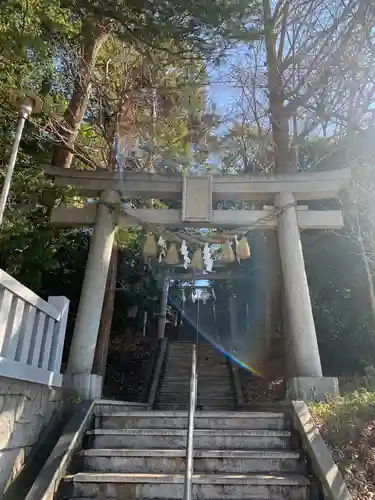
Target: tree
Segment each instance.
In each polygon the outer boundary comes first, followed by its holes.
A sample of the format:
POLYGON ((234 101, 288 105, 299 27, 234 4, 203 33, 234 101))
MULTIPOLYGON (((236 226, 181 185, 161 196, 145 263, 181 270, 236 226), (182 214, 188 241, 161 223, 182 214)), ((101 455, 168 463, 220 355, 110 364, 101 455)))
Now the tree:
POLYGON ((238 97, 234 114, 237 129, 244 128, 246 138, 252 130, 252 139, 267 149, 272 145, 273 157, 266 156, 267 164, 262 164, 260 168, 269 169, 271 165, 281 171, 296 170, 296 149, 314 134, 329 137, 346 134, 353 124, 355 130, 362 129, 373 117, 369 111, 375 95, 373 82, 374 8, 369 0, 343 2, 339 1, 314 0, 307 2, 292 0, 272 2, 263 0, 263 12, 255 27, 264 30, 264 38, 248 47, 243 45, 241 57, 227 60, 230 71, 228 77, 238 97))
POLYGON ((185 61, 162 51, 149 51, 146 55, 111 36, 104 44, 95 69, 92 73, 92 96, 88 103, 80 134, 74 145, 74 149, 82 163, 86 163, 91 166, 112 169, 119 167, 123 169, 148 170, 164 168, 175 168, 190 162, 193 156, 199 153, 199 142, 209 129, 209 125, 205 124, 203 86, 206 77, 202 61, 193 59, 187 72, 185 61))
POLYGON ((255 26, 260 30, 264 26, 265 38, 248 46, 242 45, 240 56, 229 56, 226 63, 227 75, 235 100, 226 131, 219 139, 219 162, 222 168, 234 172, 262 172, 341 168, 349 165, 354 167, 355 188, 349 200, 326 203, 327 208, 343 207, 346 223, 344 230, 337 235, 320 233, 319 244, 314 244, 318 236, 314 232, 303 235, 304 249, 313 304, 324 368, 329 367, 335 374, 345 371, 352 374, 363 370, 373 355, 373 334, 374 322, 370 313, 373 301, 373 276, 372 199, 372 169, 368 157, 373 118, 372 105, 374 98, 374 10, 371 2, 282 1, 274 2, 263 0, 263 14, 255 26), (333 363, 334 353, 345 349, 345 362, 333 363), (343 269, 354 270, 350 277, 341 277, 343 269), (367 156, 367 165, 363 162, 364 150, 367 156), (368 193, 358 196, 361 189, 368 193), (358 349, 354 354, 352 348, 355 344, 358 349))
POLYGON ((73 61, 76 71, 71 98, 62 123, 59 128, 59 139, 63 142, 54 150, 53 165, 70 167, 73 157, 73 147, 92 92, 92 75, 101 47, 110 34, 114 34, 132 47, 145 52, 150 48, 170 52, 169 41, 174 43, 172 54, 181 56, 188 55, 187 61, 191 61, 191 54, 196 55, 213 48, 221 47, 226 40, 225 35, 232 40, 233 35, 254 36, 244 25, 244 15, 249 9, 244 5, 236 6, 224 0, 218 0, 208 5, 203 5, 201 0, 190 2, 180 0, 164 3, 108 2, 104 4, 89 0, 64 0, 63 5, 70 9, 81 21, 80 49, 73 61))

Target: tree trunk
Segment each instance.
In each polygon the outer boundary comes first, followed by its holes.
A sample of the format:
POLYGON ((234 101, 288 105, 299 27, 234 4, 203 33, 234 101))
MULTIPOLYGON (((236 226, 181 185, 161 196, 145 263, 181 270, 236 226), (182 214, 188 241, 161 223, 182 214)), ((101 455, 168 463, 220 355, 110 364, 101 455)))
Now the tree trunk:
POLYGON ((115 243, 112 250, 110 265, 107 280, 102 312, 93 366, 93 373, 100 375, 104 377, 105 373, 109 342, 110 338, 113 315, 115 295, 118 261, 118 248, 115 243))
POLYGON ((81 59, 75 79, 73 92, 67 109, 64 115, 64 120, 59 132, 58 130, 62 144, 55 147, 52 160, 52 165, 70 169, 74 155, 71 150, 73 147, 79 131, 80 125, 84 117, 91 94, 92 89, 91 76, 100 49, 108 35, 108 30, 98 27, 94 19, 86 19, 83 23, 82 30, 81 59))
POLYGON ((273 139, 275 150, 275 155, 276 169, 281 172, 291 172, 295 170, 295 164, 292 160, 290 150, 289 124, 289 120, 284 108, 284 94, 282 78, 279 68, 276 46, 275 28, 272 16, 270 0, 263 0, 263 8, 265 37, 266 55, 268 75, 267 74, 269 98, 269 111, 272 129, 273 139))

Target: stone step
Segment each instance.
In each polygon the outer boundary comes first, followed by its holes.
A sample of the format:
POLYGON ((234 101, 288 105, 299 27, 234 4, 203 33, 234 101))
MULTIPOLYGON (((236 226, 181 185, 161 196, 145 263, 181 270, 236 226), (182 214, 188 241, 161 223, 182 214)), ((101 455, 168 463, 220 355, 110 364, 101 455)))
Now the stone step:
MULTIPOLYGON (((235 400, 234 394, 222 394, 218 393, 210 394, 201 393, 197 395, 198 401, 203 400, 209 403, 212 401, 229 400, 235 400)), ((176 394, 172 392, 164 392, 164 391, 159 394, 159 401, 165 400, 166 401, 188 401, 190 394, 176 394)))
MULTIPOLYGON (((216 391, 212 393, 198 393, 197 395, 198 399, 204 399, 208 401, 217 400, 226 400, 226 399, 230 400, 235 399, 233 394, 229 393, 221 393, 216 391)), ((158 400, 185 400, 183 401, 189 400, 190 393, 186 393, 182 392, 181 394, 177 394, 173 391, 165 391, 160 392, 158 400)))
MULTIPOLYGON (((186 447, 186 437, 187 431, 180 429, 94 429, 86 432, 89 442, 88 448, 143 448, 147 449, 164 448, 173 449, 186 447)), ((194 433, 194 448, 203 449, 289 449, 291 442, 291 431, 258 430, 227 430, 224 434, 223 430, 201 429, 197 429, 194 433)))
MULTIPOLYGON (((199 395, 197 399, 198 403, 197 404, 198 407, 202 405, 202 404, 207 405, 215 404, 215 406, 221 402, 224 404, 229 403, 233 405, 235 404, 235 397, 227 395, 226 396, 214 395, 211 397, 199 395)), ((174 403, 178 404, 182 403, 186 404, 190 401, 188 395, 184 396, 183 394, 179 396, 174 395, 170 394, 161 394, 158 399, 159 403, 174 403)))
MULTIPOLYGON (((187 387, 185 386, 173 386, 167 385, 162 387, 161 393, 165 392, 167 393, 178 395, 184 390, 186 394, 187 387), (180 387, 180 390, 177 389, 177 387, 180 387)), ((213 386, 212 388, 212 394, 218 395, 218 396, 226 394, 228 395, 228 394, 229 389, 225 388, 226 387, 222 388, 213 386)), ((211 391, 205 390, 202 390, 198 391, 199 394, 210 395, 211 391)), ((230 396, 232 394, 230 393, 229 393, 230 396)))
MULTIPOLYGON (((198 360, 208 358, 213 359, 217 359, 221 361, 223 361, 227 360, 227 357, 223 354, 217 351, 204 349, 198 349, 198 360)), ((169 355, 177 355, 183 357, 183 356, 192 358, 192 350, 190 349, 181 349, 175 348, 173 349, 169 349, 168 354, 169 355)))
MULTIPOLYGON (((185 403, 189 402, 189 394, 183 394, 185 393, 180 394, 168 393, 160 393, 157 399, 160 403, 162 401, 167 403, 170 402, 180 402, 180 401, 185 403)), ((220 394, 216 394, 211 396, 203 395, 198 395, 198 401, 200 404, 205 403, 210 404, 214 401, 230 401, 234 403, 235 399, 234 395, 227 395, 221 396, 220 394)))
MULTIPOLYGON (((221 403, 216 405, 215 404, 209 405, 198 405, 199 410, 207 410, 211 411, 220 410, 225 410, 230 411, 234 409, 235 407, 234 405, 230 403, 226 404, 221 403)), ((169 411, 182 411, 187 409, 188 408, 188 404, 184 404, 180 403, 182 404, 171 404, 169 405, 165 404, 161 404, 160 407, 169 411)))
MULTIPOLYGON (((231 404, 234 408, 235 401, 233 397, 231 396, 220 397, 216 396, 211 398, 207 397, 198 397, 197 407, 199 408, 202 405, 208 406, 213 404, 216 406, 222 404, 231 404)), ((189 397, 181 395, 179 396, 167 395, 161 394, 158 399, 159 404, 165 403, 166 404, 189 404, 189 397)))
MULTIPOLYGON (((180 394, 186 394, 187 388, 187 386, 177 386, 163 385, 161 390, 160 393, 167 392, 172 395, 178 396, 180 394), (180 389, 177 388, 180 387, 180 389)), ((223 394, 228 394, 229 389, 225 388, 225 387, 221 389, 217 386, 213 386, 212 389, 212 394, 218 395, 219 396, 223 394)), ((202 390, 197 392, 199 392, 199 394, 210 395, 211 391, 202 390)), ((229 393, 230 396, 233 393, 229 393)))
MULTIPOLYGON (((198 376, 201 377, 203 376, 215 378, 216 377, 226 377, 230 374, 229 370, 227 366, 221 366, 216 363, 212 363, 212 365, 201 367, 197 367, 198 376)), ((168 362, 167 366, 167 373, 175 375, 186 376, 191 373, 191 365, 184 366, 184 365, 180 363, 176 366, 170 365, 168 362)))
MULTIPOLYGON (((160 391, 158 398, 161 399, 167 399, 165 400, 172 399, 177 400, 179 399, 188 400, 190 395, 190 391, 189 393, 182 391, 178 392, 168 391, 160 391)), ((235 395, 231 393, 223 394, 217 391, 211 394, 209 393, 199 393, 197 398, 205 398, 209 400, 227 398, 235 400, 235 395)))
MULTIPOLYGON (((198 378, 206 377, 215 379, 216 378, 227 378, 230 374, 228 367, 224 366, 219 366, 213 363, 212 365, 201 367, 197 367, 198 378)), ((171 375, 175 376, 184 377, 190 375, 191 371, 191 365, 185 366, 179 364, 178 366, 174 366, 166 365, 167 372, 166 370, 165 376, 171 375)))
POLYGON ((151 409, 148 403, 127 402, 123 402, 115 400, 95 400, 95 407, 94 414, 99 415, 103 413, 117 412, 128 411, 140 411, 147 412, 151 409))
MULTIPOLYGON (((185 382, 190 381, 190 370, 189 373, 184 373, 180 374, 168 372, 163 378, 163 382, 170 382, 175 384, 179 384, 185 382)), ((211 381, 214 383, 225 383, 230 384, 229 379, 229 373, 227 374, 219 375, 215 373, 210 374, 202 377, 201 374, 198 374, 198 382, 203 381, 207 382, 211 381)))
MULTIPOLYGON (((235 409, 235 404, 231 403, 225 403, 219 402, 221 403, 208 405, 204 404, 197 404, 197 408, 200 410, 216 411, 220 410, 224 410, 231 411, 235 409)), ((164 403, 158 403, 156 407, 161 408, 164 410, 173 411, 182 411, 188 409, 188 402, 184 403, 170 403, 172 404, 164 403)))
MULTIPOLYGON (((221 366, 228 366, 227 364, 228 362, 226 358, 215 355, 216 356, 206 355, 200 355, 197 360, 197 365, 201 364, 203 365, 209 362, 214 363, 221 366)), ((174 360, 178 359, 186 363, 186 365, 189 361, 191 365, 192 358, 191 354, 180 353, 176 352, 173 352, 168 354, 167 362, 175 365, 174 360)))
MULTIPOLYGON (((212 373, 206 376, 202 376, 199 372, 198 374, 198 385, 202 385, 204 383, 209 383, 211 382, 215 384, 222 384, 231 385, 231 378, 229 373, 220 375, 215 374, 213 377, 212 373)), ((191 375, 190 370, 188 372, 180 374, 181 373, 176 373, 172 371, 167 372, 162 379, 164 383, 171 383, 175 385, 186 383, 190 382, 191 375)))
MULTIPOLYGON (((235 402, 231 399, 218 399, 210 400, 198 398, 197 405, 197 410, 210 410, 215 411, 224 410, 222 411, 234 410, 236 407, 235 402)), ((179 405, 181 410, 187 410, 189 406, 189 399, 170 399, 162 399, 158 400, 158 404, 160 409, 169 411, 179 405)))
MULTIPOLYGON (((108 498, 125 500, 130 498, 179 500, 183 498, 184 486, 184 476, 167 474, 101 473, 79 473, 74 475, 66 476, 63 481, 62 496, 67 496, 89 498, 108 498)), ((227 474, 205 475, 193 475, 192 481, 193 485, 192 492, 193 498, 212 500, 216 499, 227 500, 247 499, 278 500, 303 500, 308 499, 309 483, 304 476, 288 474, 267 475, 259 474, 227 474)))
MULTIPOLYGON (((198 392, 202 393, 208 393, 208 394, 212 391, 219 392, 217 391, 225 392, 229 391, 231 388, 228 383, 224 385, 220 384, 214 384, 210 383, 211 388, 205 387, 207 388, 198 388, 198 392)), ((187 390, 189 386, 189 384, 184 384, 178 383, 174 384, 169 382, 167 383, 163 383, 162 385, 162 389, 165 390, 180 392, 183 388, 183 390, 187 390)))
MULTIPOLYGON (((228 364, 226 360, 218 358, 204 356, 197 360, 197 366, 204 367, 211 364, 211 365, 222 368, 228 368, 228 364)), ((192 361, 191 356, 185 356, 174 353, 169 355, 167 359, 167 365, 171 366, 176 367, 180 366, 179 363, 183 364, 185 366, 191 366, 192 361)))
MULTIPOLYGON (((252 473, 301 473, 301 466, 298 453, 289 451, 269 451, 237 450, 194 450, 194 472, 210 474, 221 473, 239 473, 243 474, 252 473)), ((83 467, 85 472, 102 472, 123 473, 127 472, 140 473, 144 472, 153 473, 184 474, 186 450, 162 450, 106 449, 90 449, 80 452, 79 456, 83 457, 83 467)))
MULTIPOLYGON (((216 359, 221 362, 225 362, 228 358, 223 354, 218 353, 220 352, 210 350, 206 350, 198 349, 198 354, 197 361, 208 359, 216 359)), ((192 359, 192 350, 180 349, 173 349, 168 351, 168 356, 178 356, 192 359)))
MULTIPOLYGON (((231 389, 232 387, 231 383, 227 380, 227 378, 206 379, 198 379, 198 391, 210 392, 210 390, 220 390, 225 391, 231 389)), ((171 389, 176 390, 179 388, 188 388, 190 383, 190 379, 186 378, 185 380, 178 379, 174 380, 170 379, 164 380, 162 386, 171 389)))
MULTIPOLYGON (((230 405, 233 410, 235 407, 235 403, 234 398, 230 397, 220 398, 217 397, 213 398, 206 398, 198 397, 197 404, 197 409, 200 410, 202 405, 207 407, 214 406, 217 410, 221 410, 220 405, 222 404, 226 406, 230 405)), ((169 397, 163 396, 158 399, 158 404, 176 405, 181 404, 185 405, 189 403, 189 398, 177 397, 169 397)), ((225 410, 225 408, 222 409, 225 410)))
MULTIPOLYGON (((163 384, 170 383, 176 385, 186 384, 190 383, 191 375, 190 370, 187 372, 182 374, 169 371, 165 373, 162 379, 163 384)), ((226 385, 228 386, 232 384, 230 375, 229 374, 218 375, 212 376, 212 374, 209 376, 203 376, 198 373, 198 387, 199 385, 203 386, 203 384, 212 383, 216 385, 226 385)))
MULTIPOLYGON (((210 389, 216 390, 221 389, 224 391, 232 388, 232 384, 228 377, 219 378, 213 379, 198 378, 198 391, 204 391, 209 392, 210 389)), ((180 379, 182 378, 172 380, 172 377, 167 379, 162 380, 161 386, 176 390, 179 388, 187 389, 190 385, 190 376, 184 379, 180 379)))
MULTIPOLYGON (((203 412, 197 411, 195 415, 195 420, 194 425, 196 429, 257 429, 280 430, 285 429, 285 419, 283 413, 260 412, 247 413, 245 412, 203 412)), ((187 412, 181 411, 168 412, 162 411, 138 412, 128 411, 130 412, 103 413, 101 419, 101 427, 107 429, 132 428, 137 428, 186 429, 188 422, 188 416, 187 412)))

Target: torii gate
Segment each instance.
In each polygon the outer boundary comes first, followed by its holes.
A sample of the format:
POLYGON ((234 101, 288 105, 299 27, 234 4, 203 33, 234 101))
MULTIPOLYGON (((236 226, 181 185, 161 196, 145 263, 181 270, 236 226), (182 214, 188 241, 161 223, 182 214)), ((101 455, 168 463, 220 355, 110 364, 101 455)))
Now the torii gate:
POLYGON ((91 375, 98 333, 105 288, 116 225, 122 228, 143 222, 156 224, 173 228, 189 226, 231 228, 251 226, 255 229, 277 230, 280 256, 284 283, 284 298, 288 336, 284 334, 293 362, 293 376, 287 383, 296 398, 313 392, 317 396, 339 393, 337 379, 323 377, 300 237, 300 229, 339 229, 344 225, 341 210, 311 210, 297 202, 335 198, 339 191, 348 188, 351 178, 350 169, 341 169, 332 171, 250 176, 211 176, 201 177, 163 176, 153 174, 65 169, 54 167, 46 167, 45 172, 57 186, 72 185, 80 195, 98 199, 98 203, 87 205, 81 208, 71 207, 53 208, 50 223, 63 227, 94 227, 72 342, 67 371, 70 376, 70 383, 84 398, 93 394, 94 378, 99 376, 91 375), (150 199, 181 200, 183 209, 127 209, 125 214, 120 213, 120 197, 150 199), (213 201, 230 200, 263 201, 267 203, 262 210, 213 210, 213 201))

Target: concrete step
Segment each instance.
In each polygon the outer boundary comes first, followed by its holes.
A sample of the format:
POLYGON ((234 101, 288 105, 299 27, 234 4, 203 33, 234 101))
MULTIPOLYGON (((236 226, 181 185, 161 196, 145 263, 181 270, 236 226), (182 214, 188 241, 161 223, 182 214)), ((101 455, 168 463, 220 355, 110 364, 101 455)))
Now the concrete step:
MULTIPOLYGON (((177 500, 183 498, 184 484, 184 476, 167 474, 101 473, 79 473, 64 478, 62 494, 74 497, 93 498, 109 498, 125 500, 130 498, 155 499, 170 499, 177 500)), ((227 500, 247 499, 278 500, 303 500, 308 499, 308 480, 304 477, 299 475, 243 474, 227 474, 205 475, 199 474, 193 476, 193 485, 192 492, 193 498, 212 500, 216 499, 227 500)))
MULTIPOLYGON (((221 403, 219 404, 209 404, 211 405, 198 404, 197 407, 201 410, 214 411, 219 410, 223 410, 230 411, 235 409, 235 405, 230 403, 226 404, 221 403)), ((176 403, 172 404, 158 404, 157 407, 164 410, 173 411, 185 411, 188 407, 188 403, 183 403, 179 404, 176 403)))
MULTIPOLYGON (((230 411, 235 409, 236 407, 234 400, 232 398, 218 399, 217 398, 209 400, 206 398, 198 398, 197 405, 197 409, 200 410, 204 409, 208 410, 212 409, 212 411, 230 411)), ((173 398, 165 399, 167 398, 162 398, 158 400, 159 409, 168 411, 168 408, 171 407, 180 406, 182 410, 187 410, 189 406, 189 400, 186 398, 173 398)))
MULTIPOLYGON (((229 392, 233 390, 231 385, 227 383, 223 384, 211 381, 207 381, 207 385, 211 387, 204 387, 205 381, 201 381, 201 388, 198 388, 198 393, 208 394, 215 393, 224 394, 229 392)), ((165 392, 168 391, 170 392, 175 391, 181 392, 179 391, 183 390, 187 391, 189 389, 190 379, 189 383, 185 382, 184 383, 178 382, 172 382, 168 381, 163 383, 161 390, 165 392)))
POLYGON ((126 402, 119 401, 115 400, 106 400, 103 399, 95 401, 95 407, 94 414, 99 415, 103 413, 117 412, 126 411, 141 411, 146 412, 150 410, 150 407, 148 403, 126 402))
MULTIPOLYGON (((197 407, 198 409, 202 409, 201 407, 203 406, 208 408, 213 407, 219 410, 227 410, 228 408, 233 410, 235 407, 235 402, 234 398, 229 397, 221 398, 199 398, 198 396, 197 407), (220 408, 222 404, 223 408, 220 408)), ((189 402, 189 398, 182 398, 184 397, 177 398, 173 397, 167 398, 164 396, 157 399, 158 400, 159 405, 168 405, 166 406, 174 405, 182 405, 186 406, 189 402)), ((166 409, 165 407, 160 409, 166 409)))
MULTIPOLYGON (((226 392, 232 389, 233 391, 233 386, 227 379, 212 380, 198 379, 198 392, 202 392, 209 393, 213 391, 218 392, 226 392)), ((179 392, 181 390, 188 390, 190 382, 190 378, 183 381, 179 380, 173 381, 169 380, 165 381, 162 381, 161 388, 163 390, 175 391, 179 392)))
MULTIPOLYGON (((197 364, 204 364, 207 362, 213 362, 213 363, 225 365, 228 360, 224 357, 217 355, 204 354, 200 354, 197 360, 197 364)), ((191 363, 192 357, 191 353, 187 353, 180 351, 175 351, 170 353, 169 351, 167 361, 173 362, 176 358, 182 360, 187 364, 189 360, 191 363)))
MULTIPOLYGON (((202 404, 198 404, 197 407, 199 410, 216 411, 221 410, 227 411, 231 411, 235 409, 235 405, 231 403, 225 404, 221 403, 216 405, 214 404, 208 405, 202 404)), ((161 409, 171 411, 185 411, 188 407, 188 403, 183 403, 179 404, 175 403, 169 404, 164 403, 160 404, 158 403, 156 406, 161 409)))
MULTIPOLYGON (((167 371, 165 372, 163 377, 163 381, 175 383, 175 384, 185 382, 188 380, 190 381, 191 373, 191 369, 181 370, 172 370, 167 367, 167 371)), ((213 367, 210 374, 202 373, 198 371, 198 384, 199 382, 203 383, 203 381, 212 381, 215 383, 225 383, 227 380, 227 384, 231 379, 230 374, 223 373, 217 372, 215 368, 213 367)))
MULTIPOLYGON (((188 397, 190 392, 188 392, 186 388, 182 387, 179 391, 177 388, 173 389, 168 387, 164 387, 160 390, 159 397, 161 398, 172 397, 175 399, 182 396, 185 400, 187 395, 188 397)), ((221 391, 218 389, 216 389, 211 392, 205 392, 199 391, 198 395, 202 395, 206 398, 213 399, 223 397, 221 396, 232 397, 234 400, 234 394, 228 393, 228 391, 221 391)))
MULTIPOLYGON (((143 448, 148 449, 163 448, 172 449, 185 448, 186 444, 186 430, 178 429, 93 429, 86 432, 89 442, 88 448, 143 448)), ((194 448, 200 449, 289 449, 291 442, 291 431, 256 430, 226 430, 225 433, 221 430, 203 429, 196 429, 194 435, 194 448)))
MULTIPOLYGON (((235 400, 234 396, 230 394, 222 394, 218 393, 212 394, 204 394, 201 393, 197 395, 199 401, 201 401, 209 403, 213 401, 218 401, 225 400, 234 402, 235 400)), ((164 391, 159 394, 158 401, 167 401, 165 402, 172 401, 185 401, 183 402, 189 401, 189 395, 183 393, 178 395, 173 392, 164 392, 164 391)))
MULTIPOLYGON (((260 412, 256 413, 236 412, 222 412, 218 411, 214 412, 203 412, 197 411, 195 415, 195 420, 194 424, 196 429, 252 429, 285 430, 285 419, 283 413, 260 412)), ((186 429, 188 422, 188 415, 187 411, 179 411, 169 412, 163 411, 137 412, 129 411, 131 412, 102 413, 100 428, 111 429, 127 428, 170 429, 186 429)))
MULTIPOLYGON (((184 400, 189 399, 189 394, 182 392, 183 393, 178 393, 171 391, 161 391, 158 399, 161 400, 163 399, 168 400, 168 399, 175 400, 184 400)), ((234 399, 234 395, 230 394, 222 394, 217 391, 211 395, 210 393, 199 393, 197 398, 206 399, 209 401, 213 400, 228 399, 234 399)))
MULTIPOLYGON (((223 371, 229 369, 227 362, 223 363, 218 360, 214 359, 206 359, 197 364, 197 368, 203 371, 208 373, 208 367, 212 367, 218 370, 223 371)), ((172 361, 171 359, 167 360, 166 366, 170 367, 176 370, 179 369, 187 369, 191 368, 191 360, 182 359, 180 356, 174 356, 172 361)))
MULTIPOLYGON (((170 382, 185 382, 186 380, 190 380, 191 371, 190 369, 185 371, 183 370, 169 370, 164 374, 163 381, 170 382)), ((231 379, 230 374, 223 373, 217 372, 214 368, 211 370, 216 372, 208 374, 203 374, 198 372, 198 382, 204 380, 211 380, 218 383, 228 381, 231 379)))
MULTIPOLYGON (((229 390, 225 390, 221 391, 217 388, 212 390, 211 392, 205 391, 198 391, 198 397, 204 397, 208 399, 234 398, 233 394, 229 390)), ((168 386, 163 388, 160 392, 160 398, 173 397, 175 399, 179 397, 187 398, 185 397, 190 395, 190 392, 183 388, 177 393, 177 388, 175 389, 169 388, 168 386)))
MULTIPOLYGON (((239 473, 243 474, 252 473, 298 473, 302 471, 298 452, 284 451, 225 450, 194 450, 194 472, 210 474, 221 473, 239 473)), ((123 473, 127 472, 140 473, 146 472, 151 473, 184 474, 186 450, 165 450, 103 449, 90 449, 80 452, 79 456, 83 458, 83 469, 87 472, 102 472, 123 473)))
MULTIPOLYGON (((185 399, 191 394, 186 389, 182 388, 178 391, 178 389, 172 390, 167 387, 160 389, 159 395, 159 399, 166 399, 171 398, 176 400, 181 399, 185 399)), ((198 396, 202 397, 202 396, 206 399, 219 399, 223 397, 230 398, 234 399, 234 394, 228 394, 228 391, 223 393, 218 390, 216 390, 211 393, 207 392, 199 392, 198 396)))
MULTIPOLYGON (((221 383, 225 384, 230 382, 231 378, 230 373, 223 373, 216 371, 215 367, 210 369, 212 373, 203 373, 198 370, 198 384, 204 381, 211 381, 218 384, 221 383)), ((164 374, 163 381, 168 382, 174 383, 174 384, 186 382, 188 379, 190 382, 191 373, 191 369, 181 370, 172 370, 167 367, 167 370, 164 374)))
MULTIPOLYGON (((227 377, 231 374, 227 365, 222 365, 216 362, 211 363, 197 366, 198 377, 216 378, 221 377, 227 377)), ((172 373, 175 375, 186 376, 191 373, 191 363, 186 364, 180 360, 176 360, 176 363, 172 365, 169 361, 166 365, 167 370, 166 374, 172 373)))

